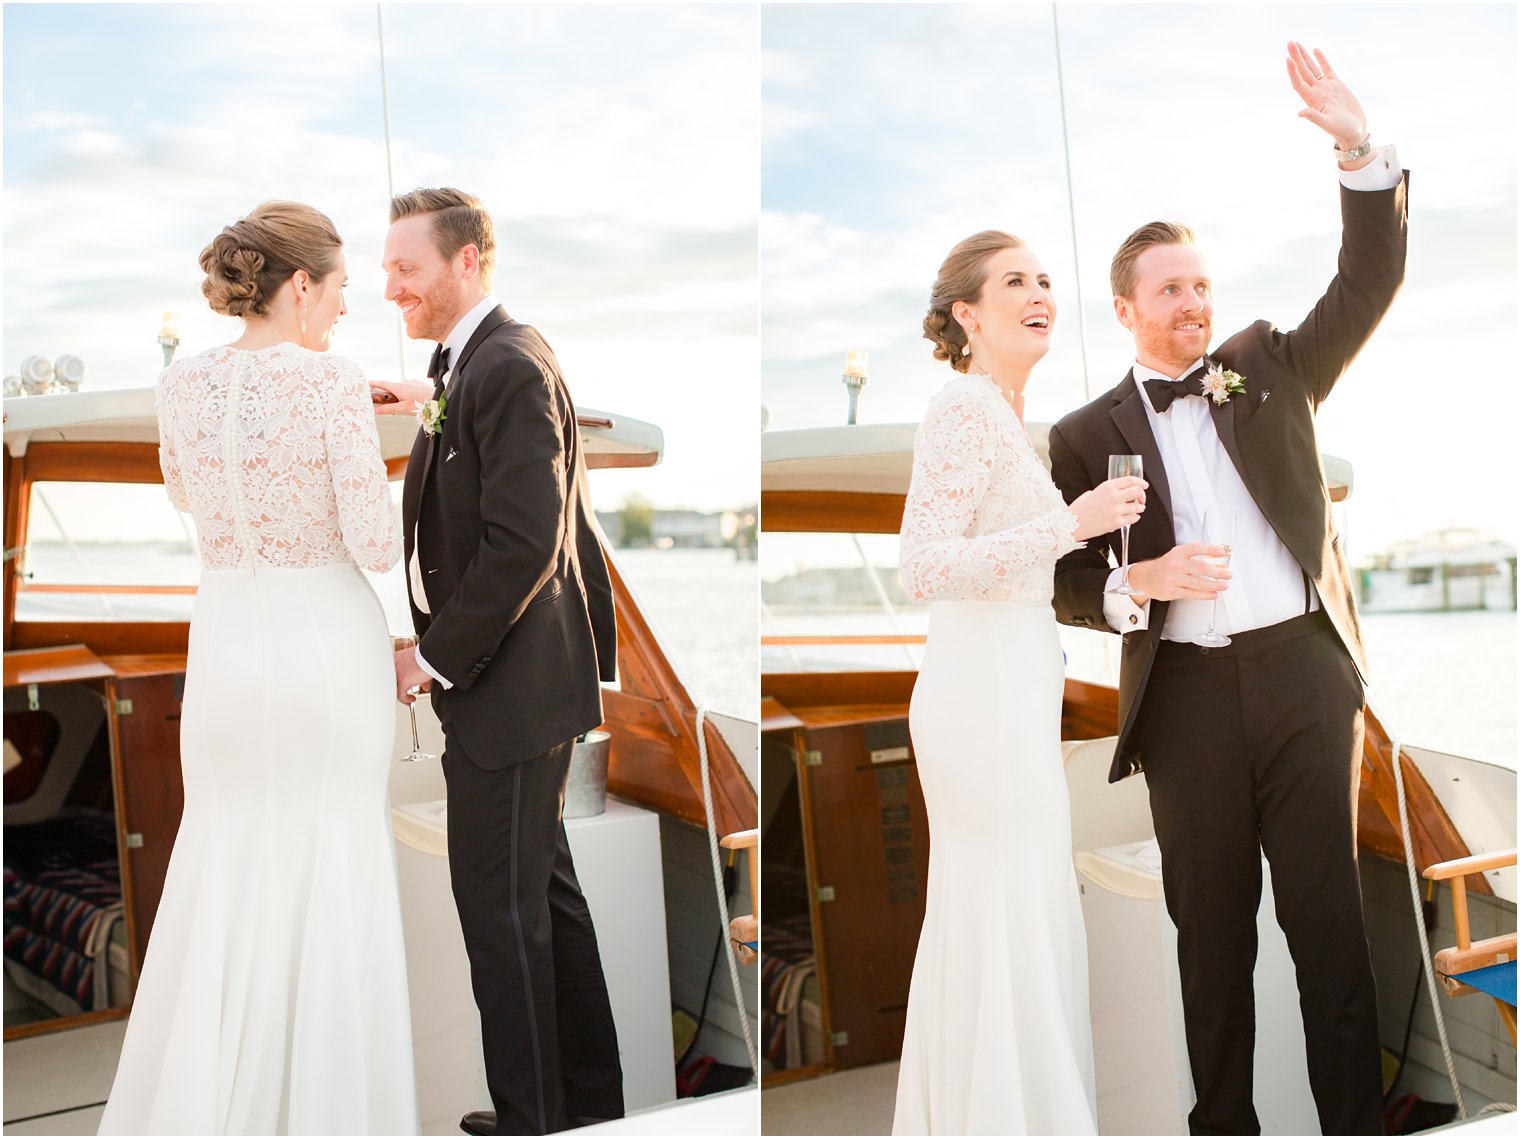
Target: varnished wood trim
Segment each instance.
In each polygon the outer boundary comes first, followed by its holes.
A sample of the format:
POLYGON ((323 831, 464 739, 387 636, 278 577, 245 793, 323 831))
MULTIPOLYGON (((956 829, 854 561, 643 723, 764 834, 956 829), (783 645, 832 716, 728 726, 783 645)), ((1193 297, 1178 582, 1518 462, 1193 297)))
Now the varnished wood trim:
POLYGON ((22 540, 27 531, 29 500, 24 480, 25 460, 13 457, 7 448, 4 452, 4 548, 8 555, 4 563, 3 586, 3 644, 5 649, 11 649, 17 588, 21 580, 19 575, 22 569, 22 540))
POLYGON ((50 622, 28 621, 14 623, 11 649, 51 647, 67 644, 84 644, 101 656, 169 653, 184 654, 188 652, 188 622, 50 622))
POLYGON ((38 442, 29 446, 25 459, 27 482, 72 482, 163 483, 157 444, 130 442, 38 442))
POLYGON ((761 497, 761 530, 768 532, 896 533, 900 531, 906 495, 829 491, 763 491, 761 497))
POLYGON ((46 1035, 52 1033, 127 1018, 130 1008, 121 1007, 68 1016, 63 1016, 29 1024, 5 1028, 3 1034, 4 1042, 46 1035))
MULTIPOLYGON (((1467 857, 1471 852, 1413 760, 1404 752, 1400 758, 1416 867, 1423 867, 1467 857)), ((1370 829, 1373 833, 1391 831, 1394 836, 1400 836, 1397 790, 1392 765, 1392 739, 1369 707, 1366 712, 1359 814, 1370 805, 1383 815, 1385 827, 1373 825, 1370 829)), ((1479 876, 1471 884, 1474 893, 1492 896, 1493 890, 1486 878, 1479 876)), ((1390 856, 1402 863, 1405 858, 1401 839, 1390 856)), ((1367 825, 1358 820, 1359 845, 1367 825)), ((1373 849, 1385 854, 1386 841, 1373 849)))
POLYGON ((597 453, 583 452, 588 469, 622 469, 651 467, 658 464, 660 457, 658 453, 650 452, 626 453, 597 453))
MULTIPOLYGON (((608 789, 621 797, 705 827, 706 821, 701 791, 700 758, 695 726, 696 705, 681 682, 642 613, 638 610, 613 560, 607 560, 613 590, 618 638, 618 671, 621 691, 603 693, 609 724, 616 727, 609 763, 608 789)), ((758 799, 730 746, 710 719, 704 725, 716 830, 721 834, 754 828, 758 819, 758 799)))
POLYGON ((113 670, 82 644, 68 644, 39 649, 10 651, 5 653, 3 667, 4 687, 10 688, 33 684, 60 684, 102 679, 112 676, 113 670))
POLYGON ((800 727, 792 732, 791 752, 799 795, 799 807, 801 814, 809 913, 816 972, 818 981, 820 1015, 826 1069, 833 1071, 837 1062, 833 1041, 832 1019, 827 954, 818 892, 817 845, 814 821, 814 809, 805 758, 807 753, 807 733, 800 727))
POLYGON ((762 1074, 761 1089, 765 1090, 829 1074, 833 1071, 832 1065, 819 1063, 762 1074))
POLYGON ((768 673, 762 676, 761 692, 800 717, 806 707, 885 704, 907 704, 918 672, 909 670, 873 671, 820 673, 768 673))

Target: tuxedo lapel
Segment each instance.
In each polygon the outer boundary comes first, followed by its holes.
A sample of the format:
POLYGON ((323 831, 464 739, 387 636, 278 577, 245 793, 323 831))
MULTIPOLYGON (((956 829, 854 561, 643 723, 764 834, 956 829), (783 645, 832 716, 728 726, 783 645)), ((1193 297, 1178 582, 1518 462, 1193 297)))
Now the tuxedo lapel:
MULTIPOLYGON (((426 441, 417 504, 420 509, 423 490, 433 471, 433 461, 439 437, 448 427, 449 405, 457 395, 462 372, 470 358, 492 332, 510 319, 503 307, 498 304, 481 322, 451 365, 449 383, 445 393, 445 421, 433 435, 418 432, 426 441)), ((413 458, 417 456, 417 449, 414 445, 413 458)))
POLYGON ((1150 498, 1163 510, 1153 523, 1150 509, 1144 514, 1132 534, 1156 535, 1165 545, 1153 542, 1161 553, 1170 548, 1173 516, 1169 485, 1164 464, 1142 401, 1146 398, 1142 388, 1136 384, 1132 370, 1115 391, 1111 417, 1132 452, 1141 456, 1143 476, 1150 485, 1150 498))
MULTIPOLYGON (((1236 435, 1236 430, 1243 408, 1249 405, 1253 397, 1250 392, 1234 394, 1222 405, 1205 396, 1216 432, 1242 481, 1250 489, 1246 469, 1239 450, 1236 435)), ((1207 364, 1216 364, 1214 360, 1206 358, 1207 364)))

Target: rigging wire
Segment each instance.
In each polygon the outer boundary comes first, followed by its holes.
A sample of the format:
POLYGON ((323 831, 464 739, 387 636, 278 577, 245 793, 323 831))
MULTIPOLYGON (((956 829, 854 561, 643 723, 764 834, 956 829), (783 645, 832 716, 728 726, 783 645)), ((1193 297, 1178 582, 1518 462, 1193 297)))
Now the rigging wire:
POLYGON ((1067 122, 1067 110, 1059 32, 1058 6, 1052 2, 1051 9, 1058 87, 1058 98, 1061 114, 1061 129, 1071 231, 1077 306, 1078 334, 1082 363, 1084 402, 1092 400, 1091 394, 1085 321, 1071 159, 1067 122))
MULTIPOLYGON (((383 5, 376 3, 377 35, 379 50, 379 67, 381 90, 381 103, 385 146, 388 199, 395 198, 391 131, 388 94, 388 83, 383 25, 383 5)), ((397 335, 398 361, 398 378, 406 379, 405 354, 405 335, 400 310, 395 311, 395 324, 397 335)))
MULTIPOLYGON (((723 880, 710 782, 708 753, 705 738, 705 724, 708 706, 704 702, 697 708, 695 719, 695 733, 698 741, 701 781, 713 875, 721 921, 721 933, 741 1031, 754 1078, 758 1082, 760 1075, 759 1057, 749 1023, 744 990, 739 978, 737 961, 727 933, 731 920, 723 880)), ((748 857, 756 857, 758 849, 748 851, 748 857)), ((758 905, 760 899, 752 899, 752 905, 758 905)))

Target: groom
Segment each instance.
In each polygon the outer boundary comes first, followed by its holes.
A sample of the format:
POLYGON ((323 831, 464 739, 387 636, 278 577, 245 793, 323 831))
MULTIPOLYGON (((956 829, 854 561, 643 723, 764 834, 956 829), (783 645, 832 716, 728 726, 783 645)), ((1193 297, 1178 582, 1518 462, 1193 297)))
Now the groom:
POLYGON ((1253 978, 1262 853, 1270 864, 1277 915, 1296 965, 1311 1085, 1324 1135, 1382 1134, 1380 1053, 1374 983, 1363 925, 1357 864, 1356 810, 1366 667, 1351 581, 1332 519, 1315 434, 1314 413, 1381 321, 1402 281, 1406 246, 1406 182, 1391 147, 1371 148, 1362 109, 1323 57, 1293 44, 1287 68, 1308 119, 1333 137, 1341 172, 1342 242, 1337 274, 1320 300, 1292 333, 1261 320, 1207 352, 1214 303, 1206 266, 1186 227, 1155 221, 1132 234, 1112 260, 1113 307, 1135 340, 1135 366, 1117 388, 1061 420, 1049 434, 1053 476, 1068 502, 1105 479, 1109 454, 1140 454, 1155 500, 1131 533, 1131 598, 1104 592, 1119 582, 1100 541, 1065 556, 1056 568, 1055 603, 1061 621, 1122 633, 1119 729, 1111 782, 1144 769, 1162 861, 1165 898, 1176 927, 1186 1033, 1197 1100, 1189 1118, 1191 1134, 1257 1134, 1260 1128, 1252 1103, 1254 1024, 1253 978), (1199 648, 1215 597, 1227 647, 1199 648), (1236 523, 1228 571, 1202 560, 1223 553, 1232 516, 1236 523))
POLYGON ((588 515, 575 411, 552 351, 534 329, 514 322, 490 293, 495 251, 493 222, 477 198, 452 188, 417 190, 393 199, 383 258, 388 298, 400 307, 408 336, 438 342, 429 374, 435 387, 406 470, 403 511, 409 590, 419 645, 396 654, 398 698, 411 703, 410 686, 429 687, 444 731, 450 872, 480 1014, 487 1080, 495 1112, 469 1112, 460 1125, 468 1134, 542 1134, 624 1114, 617 1039, 593 925, 576 877, 560 813, 574 738, 602 723, 599 680, 615 676, 615 634, 610 579, 588 515))

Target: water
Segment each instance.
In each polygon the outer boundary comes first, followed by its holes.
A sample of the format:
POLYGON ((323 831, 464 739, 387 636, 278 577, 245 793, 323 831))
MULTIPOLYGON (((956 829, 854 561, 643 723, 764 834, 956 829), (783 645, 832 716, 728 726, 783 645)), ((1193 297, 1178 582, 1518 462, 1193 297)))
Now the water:
POLYGON ((707 700, 711 709, 758 721, 759 658, 758 653, 758 563, 738 561, 730 550, 618 550, 612 555, 650 626, 695 701, 707 700))
MULTIPOLYGON (((1490 612, 1363 614, 1362 622, 1373 682, 1368 699, 1386 728, 1407 743, 1513 768, 1517 766, 1516 682, 1516 613, 1490 612)), ((775 635, 921 633, 927 631, 927 608, 914 606, 898 610, 894 629, 878 611, 776 613, 764 630, 775 635)), ((789 649, 771 646, 764 650, 766 670, 809 668, 905 669, 915 666, 920 649, 882 646, 809 646, 789 649)), ((1094 631, 1061 627, 1068 676, 1109 685, 1117 684, 1118 638, 1094 631)))
MULTIPOLYGON (((694 701, 749 720, 758 720, 758 574, 756 562, 738 562, 730 550, 676 550, 615 550, 612 555, 660 643, 694 701)), ((119 584, 194 584, 200 570, 194 550, 188 543, 83 543, 71 549, 60 542, 32 542, 26 564, 37 582, 92 581, 119 584)), ((112 597, 21 592, 16 615, 23 620, 188 620, 193 597, 117 595, 112 597)), ((383 575, 369 574, 393 633, 411 632, 411 618, 401 566, 383 575)))
MULTIPOLYGON (((1515 768, 1517 764, 1516 685, 1516 615, 1512 612, 1363 614, 1362 622, 1374 684, 1368 697, 1387 729, 1409 743, 1515 768)), ((747 719, 758 719, 758 574, 755 562, 737 562, 727 550, 627 550, 613 554, 649 622, 694 699, 747 719)), ((108 545, 80 549, 96 580, 127 582, 194 581, 194 557, 187 545, 108 545)), ((1118 639, 1099 633, 1063 628, 1071 675, 1113 684, 1118 639)), ((782 617, 766 631, 802 633, 893 632, 877 612, 844 615, 821 613, 782 617)), ((23 619, 105 618, 101 600, 22 593, 17 614, 23 619)), ((813 659, 825 652, 843 667, 912 668, 912 656, 902 649, 813 649, 797 652, 813 659)), ((65 546, 34 542, 27 562, 39 581, 78 579, 78 561, 65 546)), ((117 597, 109 600, 115 620, 188 615, 190 598, 117 597)), ((410 625, 400 568, 373 579, 394 631, 405 631, 410 625)), ((912 606, 898 613, 901 632, 922 632, 926 610, 912 606)), ((767 667, 788 668, 783 650, 766 650, 767 667)))

